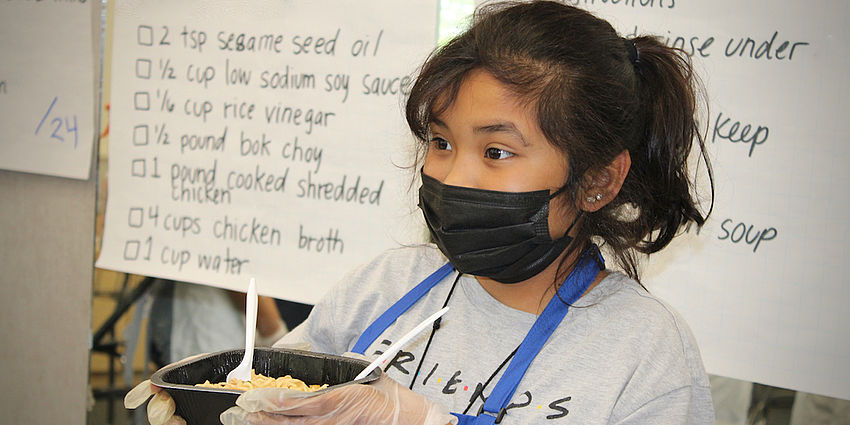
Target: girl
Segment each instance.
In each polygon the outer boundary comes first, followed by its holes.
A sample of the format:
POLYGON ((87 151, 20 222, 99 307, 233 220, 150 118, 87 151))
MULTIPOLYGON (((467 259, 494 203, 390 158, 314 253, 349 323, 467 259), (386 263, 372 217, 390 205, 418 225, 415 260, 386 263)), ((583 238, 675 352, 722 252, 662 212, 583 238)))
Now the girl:
POLYGON ((392 250, 351 273, 315 307, 307 321, 282 339, 280 343, 307 342, 316 352, 378 354, 424 318, 447 305, 451 309, 431 331, 414 340, 385 367, 384 377, 373 385, 348 385, 320 396, 295 398, 274 390, 249 390, 221 418, 226 423, 371 424, 533 424, 711 424, 714 417, 709 385, 694 338, 680 316, 640 285, 635 255, 655 253, 665 247, 684 224, 702 225, 707 216, 697 208, 686 166, 692 144, 705 149, 695 123, 696 85, 688 57, 649 36, 623 40, 608 23, 581 10, 552 1, 494 5, 478 10, 471 28, 435 52, 424 64, 409 97, 405 114, 413 133, 422 142, 420 204, 434 244, 392 250), (624 273, 606 269, 597 242, 624 273))

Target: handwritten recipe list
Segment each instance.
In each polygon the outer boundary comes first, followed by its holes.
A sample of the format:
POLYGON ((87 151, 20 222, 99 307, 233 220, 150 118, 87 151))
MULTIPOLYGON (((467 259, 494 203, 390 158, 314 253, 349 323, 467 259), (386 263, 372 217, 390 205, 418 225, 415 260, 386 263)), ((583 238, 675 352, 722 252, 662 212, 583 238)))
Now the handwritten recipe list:
POLYGON ((114 33, 109 190, 104 247, 99 265, 125 268, 141 274, 178 278, 242 290, 249 276, 257 276, 267 294, 312 303, 347 270, 389 246, 413 239, 416 234, 408 185, 414 173, 398 165, 410 165, 412 140, 403 122, 402 99, 412 84, 411 74, 434 44, 436 3, 432 0, 400 5, 388 1, 375 1, 335 10, 307 5, 252 7, 252 12, 241 11, 231 19, 212 19, 207 13, 226 15, 235 2, 210 12, 201 4, 163 7, 117 4, 114 33), (172 15, 159 13, 176 8, 186 9, 172 15), (322 15, 319 25, 312 17, 322 15))

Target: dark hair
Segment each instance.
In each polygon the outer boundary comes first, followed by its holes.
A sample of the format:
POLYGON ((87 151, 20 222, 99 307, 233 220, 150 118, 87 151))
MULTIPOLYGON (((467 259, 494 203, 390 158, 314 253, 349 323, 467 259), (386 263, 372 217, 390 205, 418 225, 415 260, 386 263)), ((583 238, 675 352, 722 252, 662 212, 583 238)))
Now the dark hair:
POLYGON ((669 243, 681 227, 691 222, 702 225, 713 207, 714 190, 711 169, 695 116, 698 96, 702 91, 686 52, 666 46, 656 37, 642 36, 631 39, 621 38, 609 23, 581 9, 551 1, 491 4, 477 10, 470 28, 434 52, 423 65, 409 95, 406 107, 406 117, 413 134, 426 144, 429 138, 429 123, 452 104, 466 75, 473 69, 481 69, 491 74, 536 111, 539 126, 549 142, 563 151, 569 159, 569 175, 560 192, 574 205, 594 172, 602 169, 624 150, 628 150, 632 161, 630 170, 618 195, 599 211, 583 214, 571 251, 582 248, 592 241, 603 243, 615 254, 617 263, 633 278, 640 281, 635 252, 647 254, 659 251, 669 243), (688 171, 688 160, 693 143, 698 144, 711 184, 711 205, 707 214, 700 212, 688 171))

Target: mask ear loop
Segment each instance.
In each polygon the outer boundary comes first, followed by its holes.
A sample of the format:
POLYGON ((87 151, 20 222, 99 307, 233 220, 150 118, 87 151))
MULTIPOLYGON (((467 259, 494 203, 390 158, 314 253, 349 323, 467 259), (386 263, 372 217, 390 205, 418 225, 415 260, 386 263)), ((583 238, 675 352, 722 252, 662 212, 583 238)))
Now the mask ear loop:
MULTIPOLYGON (((574 220, 570 225, 564 234, 564 237, 568 236, 573 227, 574 227, 583 216, 585 212, 579 209, 579 213, 574 220)), ((566 191, 568 185, 564 185, 550 195, 549 198, 550 201, 566 191)), ((548 204, 547 206, 547 213, 548 211, 548 204)))
POLYGON ((554 198, 566 191, 567 187, 568 186, 564 185, 557 190, 551 194, 550 193, 549 200, 555 199, 554 198))
POLYGON ((573 228, 579 221, 584 216, 585 212, 581 210, 579 210, 579 212, 574 220, 570 225, 565 232, 563 237, 570 237, 569 234, 570 232, 573 228))

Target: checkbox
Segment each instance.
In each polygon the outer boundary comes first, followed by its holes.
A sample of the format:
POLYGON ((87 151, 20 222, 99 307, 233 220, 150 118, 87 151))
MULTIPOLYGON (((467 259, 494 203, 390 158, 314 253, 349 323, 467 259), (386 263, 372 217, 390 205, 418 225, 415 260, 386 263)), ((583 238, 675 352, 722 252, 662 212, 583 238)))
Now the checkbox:
POLYGON ((140 241, 136 240, 130 240, 125 243, 125 246, 123 255, 125 260, 133 261, 137 259, 138 257, 140 245, 140 241))
POLYGON ((137 59, 136 64, 136 77, 143 79, 150 79, 151 73, 151 61, 148 59, 137 59))
POLYGON ((148 144, 148 125, 144 124, 142 125, 138 125, 134 127, 133 138, 133 144, 137 146, 143 146, 148 144))
POLYGON ((148 92, 136 92, 134 98, 134 104, 136 110, 146 111, 150 109, 150 96, 148 92))
POLYGON ((143 222, 143 216, 144 211, 143 208, 136 207, 134 208, 130 208, 128 218, 128 225, 131 227, 138 228, 142 226, 143 222))
POLYGON ((136 159, 132 161, 131 173, 133 177, 145 177, 146 173, 146 164, 145 159, 136 159))
POLYGON ((153 46, 153 31, 151 26, 144 25, 140 25, 137 30, 137 36, 138 44, 145 46, 153 46))

